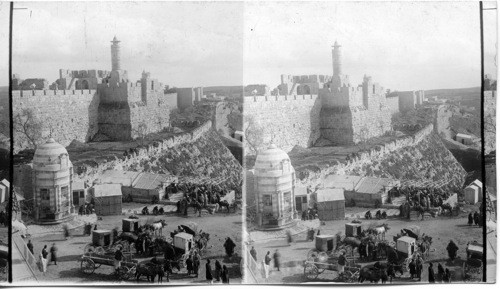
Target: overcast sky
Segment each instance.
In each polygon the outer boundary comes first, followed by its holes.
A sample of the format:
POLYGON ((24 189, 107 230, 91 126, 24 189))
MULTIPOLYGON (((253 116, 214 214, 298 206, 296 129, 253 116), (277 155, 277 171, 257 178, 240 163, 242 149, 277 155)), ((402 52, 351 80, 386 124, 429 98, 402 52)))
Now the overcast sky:
MULTIPOLYGON (((360 83, 364 74, 370 75, 383 86, 395 90, 450 88, 480 86, 480 39, 478 2, 420 2, 408 3, 380 2, 372 3, 342 2, 338 3, 320 2, 256 2, 136 3, 132 2, 124 3, 40 3, 19 2, 15 4, 29 9, 14 11, 14 36, 13 73, 19 73, 24 78, 36 77, 45 78, 52 82, 58 78, 58 69, 111 69, 110 41, 115 34, 121 42, 122 69, 127 69, 132 80, 138 80, 143 68, 165 84, 179 87, 265 83, 273 87, 279 84, 281 74, 332 74, 331 46, 336 39, 342 46, 343 72, 351 76, 351 82, 355 85, 360 83)), ((486 73, 497 75, 494 60, 496 49, 496 12, 485 11, 485 45, 486 73)), ((8 16, 8 4, 1 3, 0 12, 8 16)), ((7 70, 6 62, 1 62, 0 73, 7 70)), ((2 29, 0 37, 7 37, 7 29, 2 29)), ((8 54, 0 48, 2 60, 8 54)))
MULTIPOLYGON (((370 75, 383 86, 395 90, 405 90, 480 86, 480 34, 478 2, 461 3, 443 2, 389 2, 361 3, 357 2, 265 3, 247 3, 245 12, 245 83, 268 83, 274 86, 280 83, 280 74, 304 75, 311 74, 332 74, 331 45, 337 40, 342 47, 343 73, 351 75, 351 82, 355 85, 361 83, 364 73, 370 75)), ((496 28, 494 37, 488 37, 486 59, 492 59, 495 51, 496 28)), ((496 27, 496 19, 493 17, 485 18, 485 25, 496 27)), ((496 72, 496 68, 489 64, 487 71, 496 72)), ((495 11, 487 13, 494 15, 495 11)))
POLYGON ((111 70, 110 42, 115 35, 121 42, 122 69, 128 70, 130 78, 134 81, 139 79, 143 70, 151 72, 151 76, 166 84, 177 86, 242 85, 243 3, 220 3, 212 2, 178 3, 137 2, 105 3, 92 2, 84 3, 22 3, 18 2, 14 5, 28 7, 28 11, 16 11, 14 17, 14 39, 13 72, 20 73, 23 78, 36 77, 47 78, 51 83, 57 79, 59 67, 73 70, 94 69, 111 70))
POLYGON ((8 39, 9 33, 9 7, 10 3, 6 2, 0 2, 0 86, 8 86, 9 78, 8 70, 9 44, 9 37, 8 39))

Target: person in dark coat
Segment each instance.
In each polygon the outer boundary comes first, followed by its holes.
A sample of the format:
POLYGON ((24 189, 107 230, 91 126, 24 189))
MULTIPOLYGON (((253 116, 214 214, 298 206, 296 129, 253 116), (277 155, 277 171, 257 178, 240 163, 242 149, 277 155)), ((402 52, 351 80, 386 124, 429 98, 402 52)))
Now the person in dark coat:
POLYGON ((438 265, 438 270, 437 277, 437 281, 441 283, 442 282, 444 281, 445 273, 445 271, 443 267, 439 262, 438 265))
POLYGON ((274 254, 273 253, 274 265, 276 269, 277 267, 277 271, 280 271, 281 258, 281 255, 277 248, 274 254))
POLYGON ((32 243, 31 240, 29 240, 27 246, 27 247, 32 254, 34 255, 34 248, 32 243))
POLYGON ((206 268, 206 280, 211 284, 213 284, 212 267, 211 269, 210 259, 207 259, 206 268))
POLYGON ((193 272, 193 258, 191 254, 186 261, 187 273, 189 275, 191 275, 193 272))
POLYGON ((412 259, 409 265, 410 277, 411 279, 415 279, 414 278, 416 274, 416 266, 415 259, 412 259))
POLYGON ((423 268, 423 260, 421 256, 419 255, 417 255, 416 264, 416 272, 418 280, 419 281, 421 281, 421 279, 423 268))
POLYGON ((54 242, 50 250, 51 256, 51 262, 54 262, 55 265, 57 265, 57 252, 58 250, 54 242))
POLYGON ((429 263, 428 272, 428 277, 429 283, 435 283, 435 278, 434 274, 433 265, 432 263, 429 263))
POLYGON ((472 213, 469 213, 468 218, 468 225, 470 226, 472 225, 474 220, 473 217, 472 213))
POLYGON ((228 270, 226 266, 227 265, 223 265, 222 273, 221 275, 222 283, 225 284, 229 284, 229 279, 228 270))
POLYGON ((232 256, 234 252, 234 247, 235 249, 236 245, 232 240, 231 238, 227 237, 225 242, 223 246, 224 246, 227 256, 230 257, 232 256))
POLYGON ((198 277, 198 273, 200 265, 200 255, 199 257, 198 252, 195 252, 194 256, 193 257, 193 268, 195 276, 198 277))
POLYGON ((256 262, 257 260, 257 253, 254 247, 252 245, 252 248, 250 252, 251 255, 256 262))
POLYGON ((479 214, 480 213, 476 212, 474 214, 474 221, 475 225, 479 225, 479 214))
POLYGON ((219 282, 221 277, 222 271, 222 267, 220 262, 218 261, 220 260, 216 260, 215 265, 215 280, 219 282))
POLYGON ((450 241, 448 245, 447 244, 446 250, 448 251, 448 255, 449 257, 452 261, 456 258, 456 254, 458 250, 458 248, 456 244, 451 240, 450 241))

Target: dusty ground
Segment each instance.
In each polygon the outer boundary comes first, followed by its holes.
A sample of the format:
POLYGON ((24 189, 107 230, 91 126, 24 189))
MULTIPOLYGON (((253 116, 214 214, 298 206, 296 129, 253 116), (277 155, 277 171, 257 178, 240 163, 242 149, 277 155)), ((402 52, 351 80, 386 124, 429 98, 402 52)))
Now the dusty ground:
MULTIPOLYGON (((465 248, 468 242, 475 241, 482 242, 482 228, 477 226, 468 226, 466 217, 463 213, 461 216, 452 218, 444 216, 423 221, 407 221, 396 218, 385 220, 388 224, 390 229, 385 238, 392 241, 394 236, 402 229, 414 225, 420 226, 421 232, 433 237, 430 256, 425 258, 424 271, 422 278, 422 282, 426 283, 428 279, 428 262, 434 262, 434 271, 437 271, 437 263, 441 263, 445 268, 449 268, 452 273, 452 282, 461 282, 462 278, 461 269, 466 256, 465 248), (458 257, 453 263, 448 260, 447 252, 445 249, 451 238, 459 246, 458 257)), ((285 239, 277 239, 263 243, 257 243, 252 244, 257 251, 258 263, 260 264, 266 253, 270 251, 272 255, 277 249, 281 252, 283 267, 279 272, 275 270, 270 274, 269 283, 299 283, 312 282, 304 277, 303 268, 303 262, 306 258, 308 251, 314 248, 314 243, 305 241, 306 237, 304 233, 296 236, 295 241, 291 246, 288 246, 285 239)), ((346 220, 328 221, 324 225, 320 226, 321 234, 336 234, 338 231, 344 233, 346 220)), ((335 271, 326 271, 320 274, 315 282, 331 282, 337 276, 335 271)), ((407 271, 402 278, 392 281, 395 283, 408 283, 419 282, 410 280, 407 271)), ((364 226, 368 226, 369 222, 362 219, 364 226)))
MULTIPOLYGON (((177 284, 200 283, 205 283, 205 266, 207 258, 211 259, 212 269, 216 259, 220 261, 222 265, 226 265, 229 269, 230 283, 241 283, 240 263, 241 259, 241 235, 242 223, 241 212, 228 214, 220 213, 213 215, 205 215, 196 218, 191 210, 188 218, 173 215, 169 216, 139 216, 143 220, 165 219, 168 225, 163 231, 163 235, 167 236, 179 225, 194 222, 198 224, 198 228, 210 233, 210 240, 207 249, 203 252, 199 278, 187 277, 185 268, 171 276, 171 283, 177 284), (238 255, 230 260, 226 258, 223 244, 226 237, 231 237, 237 245, 235 251, 238 255)), ((102 266, 96 269, 93 275, 86 275, 80 271, 80 261, 85 245, 91 242, 91 236, 74 235, 69 240, 64 240, 62 233, 57 233, 33 238, 35 256, 39 255, 44 245, 51 246, 54 242, 59 249, 58 265, 49 265, 46 273, 39 277, 40 282, 84 283, 93 282, 103 282, 120 283, 113 274, 113 267, 102 266)), ((98 222, 98 229, 112 229, 117 226, 121 229, 121 220, 128 216, 109 216, 98 222)), ((143 284, 147 282, 145 277, 141 277, 139 283, 143 284)), ((134 279, 122 283, 137 283, 134 279)), ((136 258, 141 261, 152 258, 136 258)))

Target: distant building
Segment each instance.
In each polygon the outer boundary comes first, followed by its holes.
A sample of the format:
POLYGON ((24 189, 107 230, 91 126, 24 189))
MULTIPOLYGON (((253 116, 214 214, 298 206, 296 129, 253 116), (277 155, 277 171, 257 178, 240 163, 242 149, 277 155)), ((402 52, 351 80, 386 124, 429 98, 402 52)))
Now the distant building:
POLYGON ((478 180, 476 180, 473 182, 468 186, 464 189, 464 197, 466 202, 470 204, 475 204, 482 201, 482 196, 483 184, 478 180))
POLYGON ((94 199, 95 206, 95 210, 97 215, 105 216, 110 215, 121 215, 122 211, 122 199, 121 184, 98 184, 90 188, 90 195, 92 199, 94 199))
POLYGON ((461 143, 465 145, 471 145, 473 143, 473 139, 472 136, 466 134, 458 133, 456 136, 456 141, 461 143))
POLYGON ((316 200, 318 211, 318 216, 321 221, 336 220, 340 220, 345 219, 345 203, 344 190, 340 188, 327 188, 325 189, 319 189, 316 193, 316 200))

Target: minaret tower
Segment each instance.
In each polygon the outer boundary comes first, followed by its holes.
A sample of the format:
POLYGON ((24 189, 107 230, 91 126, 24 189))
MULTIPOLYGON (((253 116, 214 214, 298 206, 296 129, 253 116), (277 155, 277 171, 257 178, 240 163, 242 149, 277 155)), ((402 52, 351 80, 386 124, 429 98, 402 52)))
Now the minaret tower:
POLYGON ((332 52, 333 72, 334 79, 342 75, 342 69, 340 45, 335 41, 332 52))
POLYGON ((112 71, 114 71, 121 70, 120 61, 120 44, 119 46, 120 41, 117 40, 116 35, 111 42, 112 43, 111 48, 112 71))

